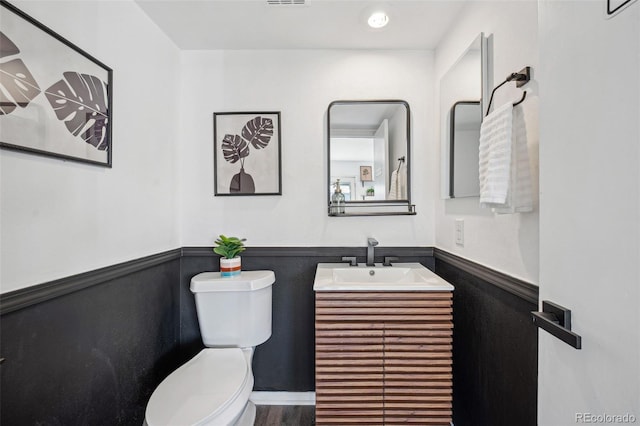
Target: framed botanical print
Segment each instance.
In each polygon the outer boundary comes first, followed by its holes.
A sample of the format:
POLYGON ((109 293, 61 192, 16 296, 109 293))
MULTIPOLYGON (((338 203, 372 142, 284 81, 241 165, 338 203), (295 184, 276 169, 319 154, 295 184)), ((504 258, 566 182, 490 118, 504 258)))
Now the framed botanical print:
POLYGON ((112 161, 111 119, 112 113, 112 70, 104 64, 48 28, 5 1, 0 1, 0 148, 20 151, 111 167, 112 161))
POLYGON ((367 182, 372 181, 375 179, 373 177, 372 166, 360 166, 360 180, 363 182, 367 182))
POLYGON ((246 195, 281 195, 281 149, 280 112, 216 112, 214 116, 214 195, 219 196, 246 195))

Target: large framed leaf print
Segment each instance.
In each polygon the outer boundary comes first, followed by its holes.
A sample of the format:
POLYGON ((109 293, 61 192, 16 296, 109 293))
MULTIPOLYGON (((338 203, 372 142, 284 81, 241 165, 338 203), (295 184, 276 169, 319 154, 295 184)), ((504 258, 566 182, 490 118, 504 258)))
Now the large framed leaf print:
POLYGON ((216 196, 241 195, 281 195, 281 153, 280 112, 220 112, 214 114, 214 190, 216 196))
POLYGON ((105 65, 53 31, 5 1, 0 0, 0 148, 9 149, 50 156, 108 167, 112 165, 111 117, 112 113, 112 70, 105 65))

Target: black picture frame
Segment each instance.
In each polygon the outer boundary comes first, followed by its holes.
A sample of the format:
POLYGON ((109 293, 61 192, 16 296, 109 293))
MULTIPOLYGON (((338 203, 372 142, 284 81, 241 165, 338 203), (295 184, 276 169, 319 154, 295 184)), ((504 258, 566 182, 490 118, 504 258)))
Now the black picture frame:
POLYGON ((113 73, 112 69, 52 30, 6 1, 0 0, 0 148, 112 168, 112 155, 113 73))
POLYGON ((269 112, 214 112, 213 117, 214 149, 214 196, 223 196, 282 195, 281 150, 281 123, 279 110, 269 112))
POLYGON ((607 13, 608 17, 610 17, 616 14, 621 11, 624 8, 632 3, 637 0, 607 0, 607 13))

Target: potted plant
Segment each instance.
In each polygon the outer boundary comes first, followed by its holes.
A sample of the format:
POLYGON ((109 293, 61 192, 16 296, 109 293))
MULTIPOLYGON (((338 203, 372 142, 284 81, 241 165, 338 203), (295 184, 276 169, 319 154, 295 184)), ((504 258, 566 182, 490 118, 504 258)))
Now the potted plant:
POLYGON ((366 195, 369 196, 373 196, 375 195, 375 191, 373 187, 369 187, 366 191, 366 195))
POLYGON ((220 261, 220 268, 221 276, 226 277, 230 277, 239 275, 241 271, 241 257, 238 255, 245 250, 244 243, 247 239, 242 239, 235 237, 227 237, 221 234, 216 241, 213 251, 221 256, 220 261))

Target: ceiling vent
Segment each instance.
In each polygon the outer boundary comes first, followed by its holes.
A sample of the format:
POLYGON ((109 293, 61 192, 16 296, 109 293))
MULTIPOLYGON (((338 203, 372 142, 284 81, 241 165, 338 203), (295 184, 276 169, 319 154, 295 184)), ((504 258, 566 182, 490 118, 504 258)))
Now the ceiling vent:
POLYGON ((267 0, 268 5, 303 5, 305 4, 305 0, 267 0))

